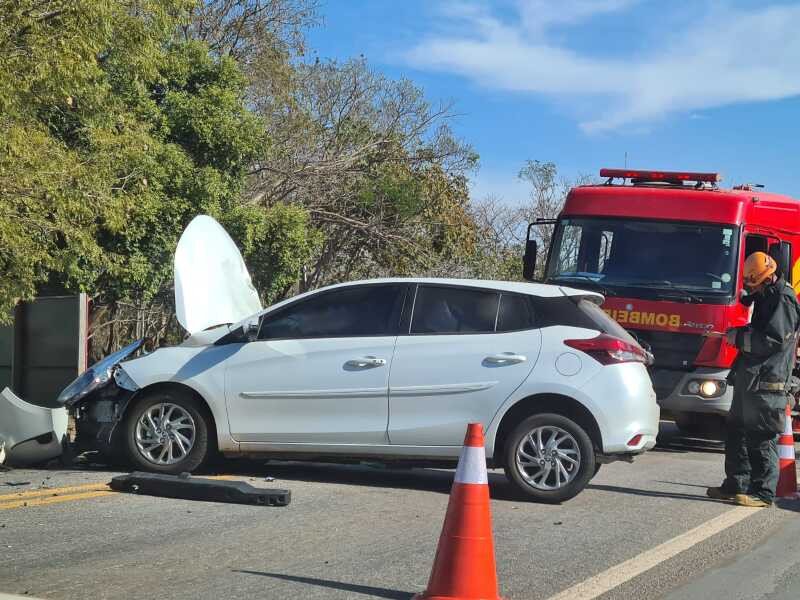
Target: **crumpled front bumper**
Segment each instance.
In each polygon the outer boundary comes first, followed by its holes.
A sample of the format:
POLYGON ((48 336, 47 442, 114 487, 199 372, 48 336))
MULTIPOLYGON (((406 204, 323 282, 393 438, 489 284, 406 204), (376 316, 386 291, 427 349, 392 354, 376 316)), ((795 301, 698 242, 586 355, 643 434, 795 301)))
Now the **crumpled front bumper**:
POLYGON ((67 436, 68 416, 66 408, 51 409, 34 405, 16 396, 7 386, 0 394, 0 463, 23 466, 46 462, 62 455, 67 436))

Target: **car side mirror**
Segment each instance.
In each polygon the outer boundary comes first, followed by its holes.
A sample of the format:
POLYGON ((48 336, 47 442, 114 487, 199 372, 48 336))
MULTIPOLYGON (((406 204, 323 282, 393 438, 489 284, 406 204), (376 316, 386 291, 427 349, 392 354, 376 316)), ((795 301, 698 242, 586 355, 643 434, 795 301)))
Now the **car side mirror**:
POLYGON ((245 339, 249 342, 253 342, 257 340, 259 335, 260 325, 260 319, 255 319, 246 322, 243 327, 245 339))
POLYGON ((538 245, 536 240, 528 239, 525 245, 525 252, 523 258, 523 278, 528 281, 533 281, 535 278, 536 264, 536 260, 538 252, 538 245))

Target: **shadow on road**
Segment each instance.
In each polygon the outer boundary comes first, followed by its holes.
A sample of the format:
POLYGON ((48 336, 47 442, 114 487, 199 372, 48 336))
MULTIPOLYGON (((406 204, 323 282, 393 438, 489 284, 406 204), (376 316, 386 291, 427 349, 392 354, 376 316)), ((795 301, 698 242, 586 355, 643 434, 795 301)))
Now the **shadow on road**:
POLYGON ((406 600, 412 596, 414 592, 387 589, 315 578, 274 573, 254 571, 250 570, 233 570, 234 573, 238 573, 268 577, 281 580, 323 587, 342 591, 358 593, 391 600, 406 600))
POLYGON ((709 498, 704 495, 699 495, 680 493, 656 491, 654 490, 644 490, 635 488, 596 484, 590 484, 586 487, 589 489, 640 496, 661 498, 665 498, 720 503, 720 501, 709 498))
POLYGON ((778 498, 774 501, 776 506, 781 509, 800 513, 800 500, 796 499, 782 498, 778 498))
POLYGON ((654 452, 681 453, 699 452, 706 453, 724 453, 724 441, 708 437, 685 436, 674 423, 667 421, 661 421, 660 428, 656 446, 653 450, 654 452))
MULTIPOLYGON (((449 495, 452 486, 454 473, 452 468, 425 466, 412 467, 408 465, 384 466, 377 463, 349 464, 292 460, 288 461, 261 459, 223 459, 219 458, 197 475, 235 475, 257 478, 272 477, 279 481, 319 483, 434 492, 449 495)), ((684 437, 673 422, 662 421, 657 445, 652 452, 688 453, 693 452, 724 453, 724 444, 714 440, 684 437)), ((495 500, 518 502, 535 502, 520 492, 500 473, 493 471, 488 474, 491 498, 495 500)), ((705 501, 714 501, 703 496, 654 491, 594 484, 586 488, 635 495, 705 501)), ((59 467, 59 470, 107 472, 118 472, 128 470, 123 466, 104 465, 99 462, 102 458, 91 452, 82 457, 83 463, 69 468, 59 467)))
MULTIPOLYGON (((270 476, 282 481, 295 481, 403 489, 449 494, 453 483, 454 471, 429 468, 385 468, 360 465, 345 465, 329 463, 241 461, 228 461, 224 466, 225 473, 239 475, 257 477, 270 476)), ((503 474, 490 472, 488 478, 491 498, 497 500, 520 501, 526 499, 508 481, 503 474)))
POLYGON ((692 484, 687 483, 670 481, 660 480, 655 480, 656 483, 661 483, 671 485, 700 488, 704 490, 708 488, 708 485, 692 484))
MULTIPOLYGON (((294 481, 314 483, 322 483, 434 492, 449 495, 453 483, 454 469, 415 467, 388 467, 377 464, 344 464, 340 463, 247 459, 220 459, 196 474, 197 478, 212 475, 231 475, 256 478, 272 477, 277 480, 290 482, 294 481)), ((518 491, 501 473, 489 472, 488 477, 491 499, 520 502, 533 500, 518 491)), ((127 472, 128 468, 122 465, 110 465, 88 461, 68 467, 58 466, 53 469, 62 472, 88 472, 116 474, 127 472)))

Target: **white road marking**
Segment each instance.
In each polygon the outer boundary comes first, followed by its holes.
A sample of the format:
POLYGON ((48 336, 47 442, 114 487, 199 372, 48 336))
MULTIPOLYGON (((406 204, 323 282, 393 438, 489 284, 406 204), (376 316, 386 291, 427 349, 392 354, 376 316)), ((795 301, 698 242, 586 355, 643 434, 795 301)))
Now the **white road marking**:
POLYGON ((595 576, 573 586, 548 599, 550 600, 591 600, 617 587, 669 559, 758 512, 756 508, 736 507, 691 530, 615 566, 595 576))

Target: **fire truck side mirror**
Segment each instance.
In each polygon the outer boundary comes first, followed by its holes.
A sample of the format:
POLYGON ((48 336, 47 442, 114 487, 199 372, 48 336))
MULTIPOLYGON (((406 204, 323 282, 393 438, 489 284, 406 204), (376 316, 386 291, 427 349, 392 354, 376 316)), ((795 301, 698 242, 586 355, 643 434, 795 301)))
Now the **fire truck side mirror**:
POLYGON ((533 281, 535 277, 536 266, 536 262, 538 251, 538 245, 536 240, 528 239, 525 246, 525 252, 523 258, 523 278, 528 281, 533 281))

